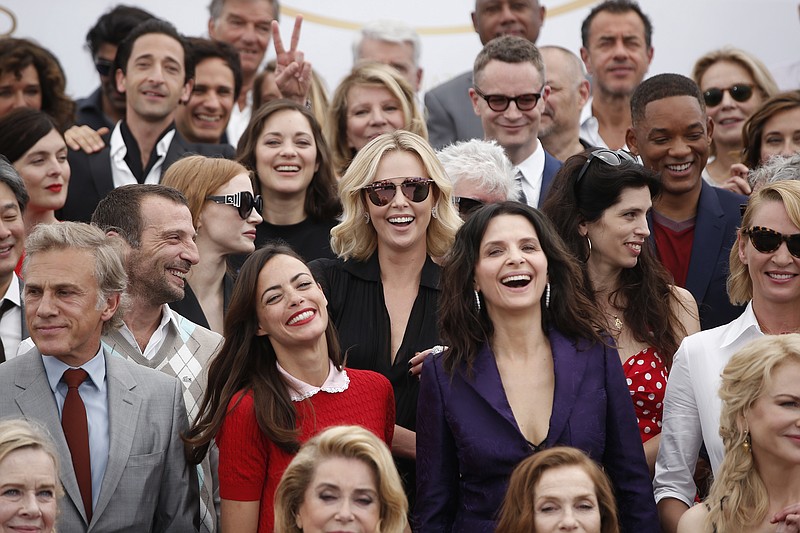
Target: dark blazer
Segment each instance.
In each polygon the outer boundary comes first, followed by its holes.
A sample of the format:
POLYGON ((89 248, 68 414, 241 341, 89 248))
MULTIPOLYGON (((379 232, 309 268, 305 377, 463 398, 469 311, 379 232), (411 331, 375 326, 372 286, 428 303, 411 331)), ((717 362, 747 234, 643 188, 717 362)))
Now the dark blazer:
MULTIPOLYGON (((430 358, 423 365, 417 424, 417 532, 494 532, 496 518, 513 469, 524 459, 538 450, 520 432, 505 394, 493 354, 488 346, 483 346, 475 360, 471 378, 461 368, 451 376, 444 371, 441 356, 430 358)), ((553 405, 548 434, 541 447, 568 445, 581 449, 604 466, 614 485, 624 533, 660 532, 647 464, 645 459, 633 406, 616 350, 598 344, 580 352, 572 341, 552 329, 549 334, 554 363, 555 383, 553 405)))
MULTIPOLYGON (((70 150, 68 156, 71 172, 66 202, 63 208, 56 213, 58 220, 89 222, 97 204, 114 188, 110 158, 109 134, 102 136, 106 146, 95 154, 87 154, 81 150, 77 151, 70 150)), ((200 144, 187 142, 177 130, 168 149, 162 169, 162 175, 171 164, 188 154, 196 154, 212 157, 224 157, 232 160, 236 154, 232 146, 217 144, 200 144)))
MULTIPOLYGON (((730 322, 741 315, 745 307, 732 305, 728 297, 726 284, 729 271, 729 253, 736 239, 737 228, 741 225, 740 205, 747 202, 747 197, 719 188, 713 187, 702 180, 702 187, 698 202, 694 237, 685 288, 692 294, 698 305, 702 330, 710 329, 730 322)), ((651 243, 656 246, 652 233, 652 219, 648 217, 651 230, 651 243)))
POLYGON ((95 507, 91 524, 86 524, 84 508, 60 420, 57 404, 49 385, 40 352, 34 348, 0 366, 0 418, 21 417, 38 422, 47 428, 53 439, 60 458, 59 477, 66 493, 60 502, 56 526, 59 533, 116 532, 120 533, 197 531, 199 520, 198 484, 196 470, 188 465, 184 457, 180 433, 187 429, 188 421, 183 399, 183 388, 178 380, 121 358, 105 355, 108 402, 109 432, 109 457, 99 497, 95 507))
POLYGON ((545 163, 542 176, 542 181, 538 204, 536 207, 541 208, 551 185, 553 178, 558 171, 562 166, 563 163, 554 157, 545 150, 544 152, 545 156, 545 163))
POLYGON ((427 125, 430 144, 437 150, 455 142, 476 138, 483 139, 484 133, 480 118, 475 114, 468 92, 473 85, 472 74, 470 70, 432 89, 425 94, 425 104, 427 112, 427 125))

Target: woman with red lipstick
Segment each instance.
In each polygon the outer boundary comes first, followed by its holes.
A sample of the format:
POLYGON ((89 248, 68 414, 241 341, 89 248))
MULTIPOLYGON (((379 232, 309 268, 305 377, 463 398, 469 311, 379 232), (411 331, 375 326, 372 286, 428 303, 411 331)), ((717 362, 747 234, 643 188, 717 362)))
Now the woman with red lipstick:
POLYGON ((462 226, 443 265, 439 315, 443 341, 450 349, 426 359, 423 365, 418 407, 416 532, 448 532, 493 533, 511 472, 520 462, 538 451, 558 445, 575 446, 603 465, 614 486, 623 533, 658 533, 659 527, 647 467, 628 390, 618 356, 599 329, 603 317, 585 293, 580 268, 547 218, 539 211, 519 202, 504 202, 479 208, 462 226))
POLYGON ((452 186, 434 152, 425 139, 408 131, 398 130, 378 137, 359 151, 339 185, 344 211, 341 223, 331 231, 332 248, 339 256, 339 260, 319 260, 312 265, 326 293, 331 318, 339 331, 349 367, 376 371, 388 377, 394 388, 397 407, 397 426, 392 447, 413 508, 415 435, 419 381, 409 371, 410 360, 417 353, 440 343, 437 322, 440 268, 431 258, 446 255, 461 221, 451 200, 452 186))
POLYGON ((697 307, 689 291, 671 284, 668 275, 652 250, 647 219, 655 196, 660 192, 660 183, 656 174, 640 165, 627 152, 600 149, 584 152, 568 159, 555 178, 543 207, 572 253, 581 263, 587 294, 604 312, 606 329, 614 338, 631 394, 648 463, 652 474, 660 440, 663 397, 672 357, 684 336, 699 331, 697 307))
MULTIPOLYGON (((237 160, 253 172, 255 192, 264 198, 263 222, 256 227, 256 248, 270 241, 281 240, 287 243, 307 261, 322 257, 333 257, 330 247, 330 231, 342 209, 336 191, 336 181, 332 167, 330 151, 318 123, 311 112, 303 106, 290 101, 281 99, 269 102, 260 108, 254 115, 240 139, 237 151, 237 160)), ((244 259, 240 257, 234 263, 239 266, 244 259)))
POLYGON ((720 533, 724 532, 751 533, 770 531, 785 533, 800 533, 800 334, 789 334, 777 336, 765 336, 746 345, 731 358, 722 372, 719 392, 722 402, 719 431, 724 445, 724 457, 705 504, 695 506, 683 515, 677 529, 678 533, 720 533))
POLYGON ((675 531, 680 517, 692 504, 697 490, 693 477, 699 451, 703 445, 708 453, 714 477, 720 476, 725 449, 720 434, 721 399, 718 394, 720 374, 733 355, 747 343, 762 336, 800 332, 800 181, 786 180, 767 185, 752 195, 742 218, 742 224, 729 257, 730 272, 727 285, 730 301, 737 305, 748 303, 742 315, 730 323, 686 337, 676 352, 665 395, 662 438, 656 462, 654 489, 665 531, 675 531))
POLYGON ((65 204, 71 172, 67 157, 67 147, 52 118, 44 112, 21 107, 0 118, 0 153, 8 158, 22 178, 30 196, 30 200, 23 216, 27 234, 36 224, 57 222, 55 212, 65 204))
POLYGON ((778 87, 766 66, 757 58, 743 50, 731 47, 726 47, 707 53, 697 60, 693 68, 692 77, 702 91, 708 116, 715 122, 709 161, 703 173, 703 177, 710 185, 721 186, 731 177, 731 166, 740 162, 743 146, 742 129, 745 122, 759 107, 766 100, 778 92, 778 87))
POLYGON ((196 239, 200 262, 192 267, 186 278, 185 293, 183 300, 170 304, 171 308, 193 322, 222 334, 224 315, 228 307, 235 277, 227 268, 227 258, 234 254, 251 254, 255 249, 256 226, 261 222, 262 201, 260 196, 254 195, 250 173, 241 164, 221 158, 211 158, 197 155, 183 158, 172 165, 162 178, 162 184, 179 190, 186 196, 197 234, 196 239))
POLYGON ((373 372, 343 368, 344 353, 340 349, 335 329, 328 319, 325 296, 304 262, 286 245, 268 244, 248 257, 239 273, 225 320, 225 343, 208 368, 208 388, 196 420, 185 436, 190 463, 200 463, 214 440, 219 450, 219 486, 221 501, 220 523, 222 531, 240 533, 273 532, 275 492, 283 472, 304 442, 328 427, 338 425, 361 425, 389 444, 394 428, 394 402, 391 387, 385 377, 373 372))

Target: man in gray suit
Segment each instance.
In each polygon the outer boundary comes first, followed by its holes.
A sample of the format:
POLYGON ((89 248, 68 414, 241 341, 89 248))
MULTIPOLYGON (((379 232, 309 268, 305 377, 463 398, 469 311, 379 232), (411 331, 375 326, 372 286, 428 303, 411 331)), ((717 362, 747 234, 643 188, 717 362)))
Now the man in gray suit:
MULTIPOLYGON (((141 365, 158 370, 181 381, 184 399, 190 420, 195 419, 206 388, 206 366, 222 345, 222 336, 190 321, 170 308, 169 304, 183 299, 185 291, 185 274, 200 259, 194 242, 195 230, 186 198, 180 191, 163 185, 137 184, 124 186, 113 190, 99 203, 92 217, 93 224, 118 239, 125 250, 130 305, 125 314, 122 326, 103 335, 102 342, 107 353, 123 357, 141 365)), ((199 466, 201 533, 213 533, 216 529, 219 502, 216 465, 217 449, 213 445, 211 451, 199 466)))
MULTIPOLYGON (((437 149, 458 141, 484 137, 481 121, 474 115, 468 91, 473 87, 472 71, 468 71, 434 88, 425 94, 425 103, 428 115, 427 124, 430 144, 437 149)), ((475 9, 471 14, 473 26, 483 46, 496 37, 504 35, 515 35, 523 37, 535 44, 545 17, 545 7, 539 5, 538 0, 475 0, 475 9)))
POLYGON ((21 178, 10 162, 4 157, 0 155, 0 295, 3 295, 0 307, 0 349, 0 364, 15 356, 20 342, 28 336, 22 303, 22 283, 15 273, 15 269, 24 250, 25 231, 23 216, 29 197, 21 178))
POLYGON ((28 238, 24 271, 26 282, 24 292, 26 317, 34 346, 31 350, 0 366, 0 417, 24 417, 44 425, 52 435, 61 459, 59 477, 66 494, 60 503, 57 528, 60 533, 115 532, 197 532, 199 521, 196 471, 186 464, 180 434, 188 426, 181 383, 176 379, 109 354, 101 347, 101 334, 121 325, 120 304, 126 285, 126 274, 118 247, 97 228, 84 224, 67 222, 36 227, 28 238))

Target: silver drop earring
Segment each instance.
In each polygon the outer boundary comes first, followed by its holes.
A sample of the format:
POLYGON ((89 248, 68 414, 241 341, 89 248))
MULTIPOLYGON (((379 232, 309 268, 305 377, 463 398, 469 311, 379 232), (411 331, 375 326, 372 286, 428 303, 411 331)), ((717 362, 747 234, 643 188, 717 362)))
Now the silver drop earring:
POLYGON ((480 311, 481 309, 481 303, 479 293, 477 290, 474 290, 475 300, 477 311, 480 311))
POLYGON ((364 213, 365 223, 365 224, 369 224, 370 222, 370 217, 369 213, 364 213))
POLYGON ((551 287, 549 282, 546 283, 545 300, 545 307, 549 309, 550 305, 551 287))
POLYGON ((436 205, 432 208, 431 213, 432 218, 437 219, 438 219, 438 205, 436 205))

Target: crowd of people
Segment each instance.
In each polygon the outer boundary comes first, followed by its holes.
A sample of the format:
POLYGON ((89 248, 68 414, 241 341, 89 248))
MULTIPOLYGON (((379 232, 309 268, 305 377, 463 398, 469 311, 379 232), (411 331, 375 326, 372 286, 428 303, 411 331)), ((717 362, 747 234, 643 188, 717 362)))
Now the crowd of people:
POLYGON ((381 21, 364 25, 353 42, 353 69, 331 93, 302 52, 302 17, 297 17, 289 40, 279 34, 279 0, 211 0, 207 37, 183 37, 171 23, 137 7, 119 5, 102 14, 87 32, 87 46, 99 76, 97 90, 77 102, 65 95, 66 76, 55 53, 26 38, 0 38, 0 527, 3 531, 235 533, 360 532, 800 533, 800 85, 783 93, 761 60, 733 45, 699 54, 690 77, 674 73, 647 74, 653 56, 651 20, 634 0, 603 0, 592 7, 581 26, 581 50, 536 45, 547 10, 536 0, 475 0, 472 22, 483 46, 470 70, 420 96, 420 37, 403 22, 381 21), (276 59, 264 63, 271 42, 276 59))

